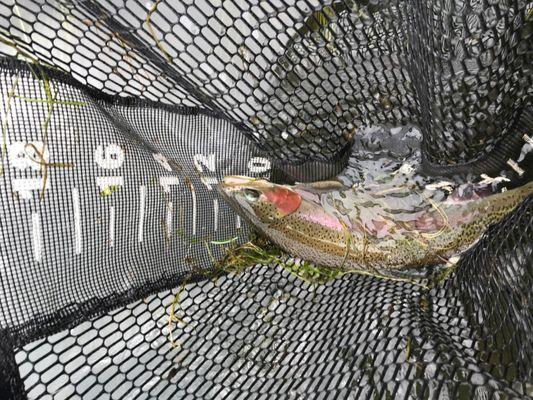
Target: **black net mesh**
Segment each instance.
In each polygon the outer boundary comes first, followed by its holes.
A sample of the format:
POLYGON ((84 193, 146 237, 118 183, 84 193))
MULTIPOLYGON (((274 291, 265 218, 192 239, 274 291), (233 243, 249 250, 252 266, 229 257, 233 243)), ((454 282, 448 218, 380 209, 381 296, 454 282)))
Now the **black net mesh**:
POLYGON ((351 275, 318 287, 309 286, 278 267, 259 267, 212 281, 195 273, 223 255, 223 247, 206 244, 231 237, 246 241, 248 229, 216 193, 215 186, 225 174, 247 174, 279 180, 329 179, 345 167, 354 138, 367 125, 416 125, 422 134, 422 166, 427 174, 497 174, 505 167, 524 180, 531 179, 531 162, 525 144, 533 135, 533 3, 519 0, 299 1, 190 0, 186 1, 0 0, 0 107, 2 142, 0 233, 0 397, 40 399, 262 398, 317 399, 406 398, 526 398, 533 395, 532 327, 533 203, 531 197, 489 232, 462 259, 455 276, 430 292, 413 285, 351 275), (180 291, 180 322, 167 323, 175 292, 180 291))

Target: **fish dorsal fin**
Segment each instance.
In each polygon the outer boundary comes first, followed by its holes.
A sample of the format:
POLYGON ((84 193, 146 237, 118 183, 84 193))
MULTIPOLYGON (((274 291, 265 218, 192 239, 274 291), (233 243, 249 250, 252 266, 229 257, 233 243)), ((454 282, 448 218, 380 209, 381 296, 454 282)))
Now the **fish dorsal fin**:
POLYGON ((321 204, 321 197, 329 192, 336 191, 341 191, 349 189, 339 181, 330 180, 332 181, 320 181, 308 183, 298 183, 291 187, 294 191, 298 193, 305 200, 313 202, 317 204, 321 204))
POLYGON ((306 183, 297 183, 294 187, 295 190, 302 190, 315 193, 320 194, 324 192, 332 191, 336 190, 337 191, 349 189, 343 184, 337 180, 329 180, 327 181, 321 181, 306 183))

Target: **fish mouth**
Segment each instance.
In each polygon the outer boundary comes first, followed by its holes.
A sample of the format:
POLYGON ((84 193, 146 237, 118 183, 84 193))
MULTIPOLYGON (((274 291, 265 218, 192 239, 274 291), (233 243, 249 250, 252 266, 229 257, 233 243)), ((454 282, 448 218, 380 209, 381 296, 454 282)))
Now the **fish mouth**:
POLYGON ((255 187, 259 185, 260 186, 261 179, 245 176, 237 175, 225 176, 218 186, 219 190, 227 194, 247 188, 255 187))
POLYGON ((221 186, 227 188, 236 187, 240 187, 248 185, 253 182, 258 180, 257 178, 247 177, 249 176, 234 175, 230 175, 232 176, 228 176, 224 177, 221 183, 221 186))
POLYGON ((236 193, 249 186, 259 179, 246 176, 234 175, 230 175, 232 176, 227 176, 222 179, 217 186, 218 191, 221 195, 223 199, 227 201, 232 207, 237 214, 244 218, 247 222, 252 223, 248 215, 249 211, 244 208, 236 198, 236 193))
POLYGON ((234 194, 242 190, 243 186, 250 183, 252 178, 244 176, 233 175, 224 177, 217 185, 217 191, 221 194, 224 199, 234 205, 234 194))

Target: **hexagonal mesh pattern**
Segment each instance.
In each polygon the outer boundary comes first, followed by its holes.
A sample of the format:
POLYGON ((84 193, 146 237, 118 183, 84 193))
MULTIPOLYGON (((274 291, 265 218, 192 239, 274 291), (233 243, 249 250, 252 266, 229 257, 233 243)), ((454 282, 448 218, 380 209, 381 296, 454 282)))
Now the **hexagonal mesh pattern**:
POLYGON ((58 0, 43 4, 29 2, 2 5, 0 23, 5 36, 40 59, 71 73, 77 80, 108 92, 177 104, 207 107, 232 120, 273 157, 294 163, 310 159, 332 160, 341 149, 349 144, 358 127, 374 123, 417 123, 424 133, 424 153, 428 169, 442 172, 464 172, 460 165, 483 172, 501 167, 500 152, 513 153, 501 141, 516 134, 513 127, 533 93, 531 5, 524 0, 488 1, 398 1, 347 0, 334 2, 302 1, 282 1, 264 2, 204 0, 181 2, 102 1, 82 0, 73 3, 58 0))
POLYGON ((439 399, 527 398, 531 393, 531 346, 526 344, 532 322, 530 310, 519 303, 531 304, 529 290, 533 277, 529 271, 533 257, 533 249, 526 242, 532 233, 533 198, 491 231, 490 235, 466 257, 455 278, 439 289, 425 292, 412 285, 387 282, 361 276, 348 277, 317 288, 310 287, 280 269, 257 267, 243 274, 187 286, 180 296, 180 322, 168 324, 169 308, 173 300, 173 293, 163 292, 18 349, 15 355, 29 398, 138 399, 196 398, 201 399, 279 398, 296 399, 428 398, 439 399), (525 251, 521 256, 513 257, 515 263, 509 270, 508 249, 511 243, 525 251), (496 243, 511 226, 526 226, 526 234, 513 234, 496 243), (498 257, 489 262, 486 246, 498 257), (170 330, 175 345, 171 345, 170 330))
POLYGON ((274 164, 320 166, 322 179, 343 166, 355 135, 368 125, 415 124, 422 134, 422 166, 431 174, 479 173, 497 174, 507 163, 524 158, 524 142, 533 136, 533 3, 523 0, 264 0, 105 0, 0 0, 0 123, 2 142, 0 233, 0 391, 16 398, 136 398, 290 399, 433 398, 526 398, 533 395, 532 299, 533 225, 531 198, 485 236, 463 259, 455 277, 429 293, 412 286, 353 275, 314 289, 277 268, 258 267, 238 276, 225 276, 215 283, 194 275, 181 296, 180 323, 167 325, 167 315, 175 289, 199 267, 208 267, 224 250, 207 244, 236 236, 247 241, 247 228, 215 192, 214 186, 227 173, 275 177, 274 164), (177 347, 170 346, 171 332, 177 347))

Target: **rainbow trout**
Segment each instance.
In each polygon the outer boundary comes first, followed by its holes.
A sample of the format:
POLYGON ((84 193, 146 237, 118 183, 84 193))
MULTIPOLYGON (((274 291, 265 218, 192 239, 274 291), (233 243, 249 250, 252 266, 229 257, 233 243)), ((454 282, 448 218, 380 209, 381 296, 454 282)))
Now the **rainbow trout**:
POLYGON ((437 202, 431 199, 431 193, 411 186, 385 186, 345 188, 339 183, 323 182, 291 186, 274 184, 264 180, 241 176, 227 176, 220 185, 220 191, 235 210, 253 226, 287 253, 317 264, 336 268, 355 269, 372 272, 378 270, 398 270, 427 265, 440 264, 456 257, 474 244, 482 235, 488 226, 499 221, 528 196, 533 194, 533 182, 501 193, 466 198, 455 191, 444 200, 437 202))

